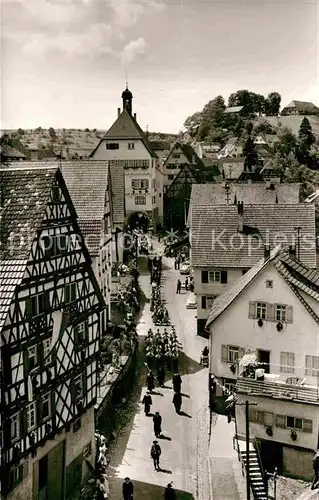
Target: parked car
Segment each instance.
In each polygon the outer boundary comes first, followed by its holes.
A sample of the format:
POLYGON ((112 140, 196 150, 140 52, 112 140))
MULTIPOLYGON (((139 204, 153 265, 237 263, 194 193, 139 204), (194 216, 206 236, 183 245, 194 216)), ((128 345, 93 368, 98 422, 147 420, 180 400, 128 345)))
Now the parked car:
POLYGON ((180 266, 180 274, 183 275, 189 275, 190 273, 190 262, 188 261, 184 261, 180 266))
POLYGON ((190 294, 187 300, 186 304, 186 308, 189 309, 197 309, 197 302, 196 297, 194 293, 190 293, 190 294))

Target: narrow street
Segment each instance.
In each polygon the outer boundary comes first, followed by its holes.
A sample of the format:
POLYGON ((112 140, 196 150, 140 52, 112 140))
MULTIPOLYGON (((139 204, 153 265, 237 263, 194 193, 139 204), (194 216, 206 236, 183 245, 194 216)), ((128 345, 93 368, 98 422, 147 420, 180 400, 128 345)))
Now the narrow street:
MULTIPOLYGON (((176 281, 180 276, 179 271, 174 270, 174 259, 163 257, 162 293, 165 298, 171 321, 183 346, 179 365, 182 378, 182 391, 183 395, 182 415, 176 415, 172 402, 173 395, 171 375, 166 379, 164 388, 156 387, 151 412, 159 411, 163 418, 162 427, 164 438, 158 438, 162 453, 160 463, 161 471, 155 471, 150 456, 150 450, 154 437, 152 417, 145 417, 142 404, 138 402, 136 412, 124 430, 124 437, 119 441, 116 460, 110 460, 110 499, 122 499, 121 489, 123 481, 126 476, 130 477, 134 484, 134 499, 163 499, 163 488, 172 480, 178 499, 209 500, 208 463, 208 444, 209 422, 208 399, 208 370, 201 367, 199 363, 201 352, 207 341, 196 336, 196 310, 186 310, 186 303, 189 292, 176 293, 176 281)), ((147 299, 140 317, 137 331, 142 341, 149 328, 156 329, 152 322, 149 299, 151 294, 149 274, 142 268, 139 280, 141 289, 147 299)), ((139 399, 141 401, 146 389, 143 385, 139 399)), ((162 246, 154 242, 154 247, 158 250, 162 250, 162 246)))

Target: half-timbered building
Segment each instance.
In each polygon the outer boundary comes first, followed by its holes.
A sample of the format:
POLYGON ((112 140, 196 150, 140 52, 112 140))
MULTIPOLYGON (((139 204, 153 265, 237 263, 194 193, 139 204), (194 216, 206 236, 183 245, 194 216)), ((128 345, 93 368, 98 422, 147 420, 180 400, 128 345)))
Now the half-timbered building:
POLYGON ((99 350, 99 318, 105 304, 93 271, 90 257, 83 240, 76 213, 60 170, 56 168, 24 169, 9 168, 0 171, 1 193, 1 253, 0 320, 1 344, 1 458, 0 471, 2 494, 6 500, 60 500, 69 498, 88 472, 88 463, 94 463, 94 407, 97 390, 97 361, 99 350))

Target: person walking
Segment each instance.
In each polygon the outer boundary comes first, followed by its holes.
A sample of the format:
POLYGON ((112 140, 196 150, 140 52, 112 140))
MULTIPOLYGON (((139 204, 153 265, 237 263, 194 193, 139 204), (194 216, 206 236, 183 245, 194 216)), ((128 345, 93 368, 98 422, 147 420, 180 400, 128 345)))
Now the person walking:
POLYGON ((189 280, 188 276, 186 276, 185 281, 185 290, 188 291, 189 280))
POLYGON ((144 403, 144 411, 146 416, 148 416, 149 415, 152 403, 152 399, 149 391, 147 391, 143 398, 142 403, 143 405, 144 403))
POLYGON ((123 499, 124 500, 133 500, 134 487, 132 482, 129 477, 126 477, 122 487, 123 499))
POLYGON ((175 391, 173 398, 173 401, 172 401, 175 408, 176 413, 179 414, 180 414, 182 403, 182 396, 180 392, 176 393, 175 391))
POLYGON ((176 258, 176 269, 179 270, 180 268, 180 258, 179 254, 176 258))
POLYGON ((173 388, 174 392, 179 393, 181 392, 181 388, 182 380, 180 374, 177 372, 176 372, 173 377, 173 388))
MULTIPOLYGON (((160 387, 164 387, 165 377, 165 370, 163 365, 162 362, 158 368, 157 376, 159 385, 160 387)), ((165 354, 165 350, 164 353, 162 354, 165 354)))
POLYGON ((153 371, 150 371, 147 376, 147 388, 150 393, 154 390, 155 386, 154 376, 152 372, 153 371))
POLYGON ((160 437, 162 431, 161 426, 162 422, 162 418, 159 412, 156 412, 153 418, 153 424, 155 437, 160 437))
POLYGON ((172 485, 172 483, 169 483, 165 489, 163 495, 164 500, 176 500, 176 493, 172 485))
POLYGON ((150 454, 152 459, 153 459, 154 467, 155 470, 159 470, 160 468, 159 461, 161 453, 161 449, 159 445, 157 440, 154 440, 152 445, 150 454))
POLYGON ((109 496, 109 488, 107 483, 105 480, 104 476, 103 475, 99 478, 97 488, 97 500, 103 500, 108 498, 109 496))
POLYGON ((181 283, 180 279, 177 280, 176 293, 179 294, 180 294, 181 290, 181 283))

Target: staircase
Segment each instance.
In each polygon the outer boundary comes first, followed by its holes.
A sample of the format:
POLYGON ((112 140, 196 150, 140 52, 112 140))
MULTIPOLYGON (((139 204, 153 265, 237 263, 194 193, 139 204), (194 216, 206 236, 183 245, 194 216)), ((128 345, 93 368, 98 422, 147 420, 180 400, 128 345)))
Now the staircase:
MULTIPOLYGON (((254 500, 268 500, 267 488, 267 484, 265 476, 263 470, 260 458, 256 444, 250 443, 249 452, 249 469, 250 485, 254 500)), ((246 443, 243 441, 238 441, 239 450, 240 454, 240 458, 245 468, 247 474, 247 462, 246 443)))

